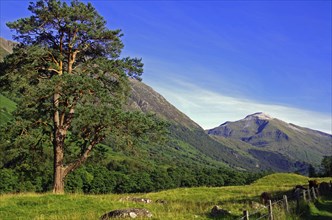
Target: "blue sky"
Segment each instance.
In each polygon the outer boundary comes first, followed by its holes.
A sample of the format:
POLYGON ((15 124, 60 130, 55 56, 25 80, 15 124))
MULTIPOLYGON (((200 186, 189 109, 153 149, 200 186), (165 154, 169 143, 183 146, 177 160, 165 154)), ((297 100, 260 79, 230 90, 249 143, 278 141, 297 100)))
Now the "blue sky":
MULTIPOLYGON (((145 65, 143 81, 160 93, 170 102, 204 128, 213 128, 227 121, 235 121, 255 112, 265 112, 273 117, 302 126, 332 133, 332 116, 331 29, 331 1, 284 1, 173 1, 119 1, 94 0, 90 1, 107 21, 109 29, 123 29, 125 49, 122 54, 142 58, 145 65)), ((12 35, 5 25, 6 22, 30 15, 27 9, 29 0, 1 0, 1 36, 10 39, 12 35)))

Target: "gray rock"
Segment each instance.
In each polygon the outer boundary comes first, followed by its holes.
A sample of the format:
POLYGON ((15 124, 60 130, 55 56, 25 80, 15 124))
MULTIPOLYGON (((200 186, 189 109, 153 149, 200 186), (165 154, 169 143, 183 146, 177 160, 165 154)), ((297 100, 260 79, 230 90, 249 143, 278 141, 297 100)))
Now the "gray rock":
POLYGON ((138 218, 145 217, 150 218, 152 217, 152 213, 146 209, 142 208, 130 208, 128 209, 114 210, 108 213, 107 213, 100 217, 100 220, 107 220, 111 218, 133 218, 140 217, 138 218))
POLYGON ((143 198, 127 197, 123 198, 121 198, 120 201, 130 201, 135 202, 148 203, 152 203, 152 200, 151 199, 143 198))
POLYGON ((223 209, 218 206, 214 206, 211 210, 211 216, 214 217, 218 217, 230 215, 231 213, 230 211, 226 210, 223 209))
POLYGON ((152 203, 152 200, 151 199, 143 198, 132 198, 132 201, 135 202, 150 203, 152 203))

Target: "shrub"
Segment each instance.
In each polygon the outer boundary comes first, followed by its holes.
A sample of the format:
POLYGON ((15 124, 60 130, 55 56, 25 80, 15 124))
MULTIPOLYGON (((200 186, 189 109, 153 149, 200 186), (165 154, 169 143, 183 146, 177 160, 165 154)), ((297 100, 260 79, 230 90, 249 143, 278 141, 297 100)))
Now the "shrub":
POLYGON ((0 194, 12 192, 14 192, 18 190, 18 177, 14 170, 8 169, 1 169, 0 172, 0 194))

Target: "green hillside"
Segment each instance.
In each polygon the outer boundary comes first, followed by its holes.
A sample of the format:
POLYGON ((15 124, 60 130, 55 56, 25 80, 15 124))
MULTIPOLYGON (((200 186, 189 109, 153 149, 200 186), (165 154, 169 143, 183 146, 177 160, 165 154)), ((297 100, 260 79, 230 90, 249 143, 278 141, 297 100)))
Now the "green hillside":
POLYGON ((302 185, 304 185, 308 183, 309 178, 305 176, 289 173, 291 174, 280 173, 276 173, 261 178, 250 185, 255 186, 267 186, 270 184, 274 186, 289 186, 291 187, 297 184, 302 185))

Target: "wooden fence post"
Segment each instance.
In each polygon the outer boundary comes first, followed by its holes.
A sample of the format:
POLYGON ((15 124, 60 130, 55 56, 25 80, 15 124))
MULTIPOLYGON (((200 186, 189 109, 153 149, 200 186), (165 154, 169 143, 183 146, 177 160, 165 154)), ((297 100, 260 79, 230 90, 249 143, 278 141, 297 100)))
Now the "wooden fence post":
POLYGON ((296 213, 299 213, 300 209, 300 198, 297 198, 296 201, 296 213))
POLYGON ((243 210, 243 215, 244 215, 243 219, 245 220, 249 220, 249 211, 245 210, 244 212, 243 210))
POLYGON ((307 202, 306 195, 306 191, 305 190, 301 191, 303 192, 303 198, 305 202, 307 202))
POLYGON ((289 213, 289 209, 287 197, 286 195, 283 195, 284 207, 287 213, 289 213))
POLYGON ((311 194, 310 189, 311 191, 310 187, 307 192, 308 192, 308 201, 311 202, 312 201, 311 194))
POLYGON ((272 208, 272 204, 271 200, 268 200, 268 204, 269 204, 268 208, 269 214, 269 220, 273 220, 273 213, 272 208))
POLYGON ((313 196, 313 200, 317 200, 317 197, 315 192, 315 188, 313 187, 311 188, 313 196))
POLYGON ((317 197, 320 197, 320 192, 318 188, 315 188, 317 197))

